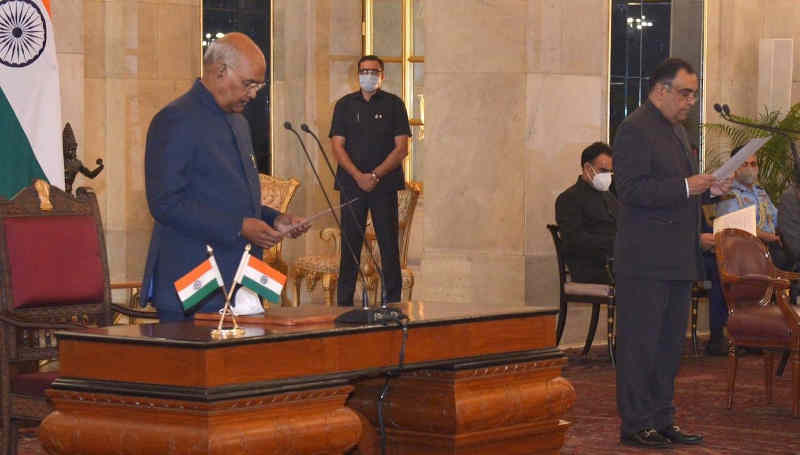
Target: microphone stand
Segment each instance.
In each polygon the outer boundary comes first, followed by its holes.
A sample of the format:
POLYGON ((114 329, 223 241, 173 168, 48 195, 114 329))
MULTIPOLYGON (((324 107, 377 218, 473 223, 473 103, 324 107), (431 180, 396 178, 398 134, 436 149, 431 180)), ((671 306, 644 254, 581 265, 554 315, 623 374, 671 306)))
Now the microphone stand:
MULTIPOLYGON (((345 313, 336 319, 337 322, 350 323, 368 323, 382 321, 395 321, 405 317, 399 310, 388 308, 387 303, 387 296, 384 275, 381 268, 376 259, 370 243, 365 241, 365 245, 368 251, 370 259, 378 274, 381 281, 381 304, 379 309, 369 309, 365 300, 362 308, 345 313)), ((304 122, 301 126, 301 130, 311 135, 317 144, 320 152, 325 161, 331 175, 336 182, 336 174, 330 161, 325 152, 317 135, 304 122)), ((361 227, 351 206, 348 210, 354 222, 365 233, 365 227, 361 227)), ((339 226, 341 231, 341 223, 339 226)))
MULTIPOLYGON (((325 198, 327 204, 336 224, 341 232, 342 228, 340 220, 335 211, 330 199, 307 149, 304 144, 299 134, 292 126, 290 122, 286 121, 283 126, 296 136, 303 150, 309 164, 315 176, 317 182, 325 198)), ((368 306, 367 281, 362 272, 359 267, 358 274, 362 282, 362 307, 366 310, 370 307, 368 306)), ((354 250, 346 237, 342 236, 343 242, 348 251, 352 256, 355 262, 358 262, 354 250)))

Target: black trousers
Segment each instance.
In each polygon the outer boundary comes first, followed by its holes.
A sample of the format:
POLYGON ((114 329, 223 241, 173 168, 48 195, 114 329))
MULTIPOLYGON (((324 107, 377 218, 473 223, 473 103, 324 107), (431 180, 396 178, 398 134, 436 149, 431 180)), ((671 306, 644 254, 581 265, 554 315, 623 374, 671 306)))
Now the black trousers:
POLYGON ((340 193, 340 199, 342 203, 349 201, 356 197, 360 198, 342 210, 341 218, 342 226, 342 250, 336 302, 341 306, 352 306, 364 237, 364 229, 368 210, 371 215, 380 251, 381 267, 384 279, 383 288, 388 303, 399 302, 401 298, 402 278, 399 257, 398 224, 398 199, 396 191, 384 192, 355 193, 342 189, 340 193), (353 247, 355 259, 348 248, 347 243, 353 247))
POLYGON ((682 345, 685 335, 690 305, 692 281, 667 281, 636 279, 616 276, 617 334, 616 365, 617 399, 618 411, 622 421, 621 432, 629 435, 646 428, 662 429, 672 424, 675 411, 673 403, 675 378, 679 368, 682 345))

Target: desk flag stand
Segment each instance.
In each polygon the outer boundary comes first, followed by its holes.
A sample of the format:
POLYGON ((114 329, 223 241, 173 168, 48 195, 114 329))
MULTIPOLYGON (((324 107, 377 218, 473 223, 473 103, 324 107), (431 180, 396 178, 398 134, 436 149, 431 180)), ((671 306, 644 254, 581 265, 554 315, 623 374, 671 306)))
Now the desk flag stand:
MULTIPOLYGON (((237 278, 242 267, 242 262, 246 261, 252 246, 248 243, 245 248, 242 260, 239 265, 233 283, 231 283, 230 289, 226 292, 224 282, 222 285, 222 290, 226 297, 224 306, 221 312, 220 320, 216 329, 212 330, 211 337, 216 340, 222 339, 239 338, 245 335, 244 329, 240 328, 230 304, 232 296, 238 282, 237 278), (233 328, 222 328, 227 314, 230 314, 233 324, 233 328)), ((209 253, 211 255, 211 247, 208 245, 209 253)))

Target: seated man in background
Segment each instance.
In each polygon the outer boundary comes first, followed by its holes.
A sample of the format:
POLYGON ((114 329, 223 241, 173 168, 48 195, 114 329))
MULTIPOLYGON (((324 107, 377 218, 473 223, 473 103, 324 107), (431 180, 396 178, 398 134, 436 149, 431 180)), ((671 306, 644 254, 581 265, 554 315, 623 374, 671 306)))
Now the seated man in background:
POLYGON ((609 190, 612 178, 612 150, 606 143, 596 142, 584 149, 581 155, 582 172, 576 183, 559 195, 556 201, 556 221, 560 228, 565 260, 574 282, 609 283, 610 279, 605 267, 608 259, 612 254, 615 235, 618 205, 615 197, 609 190))
MULTIPOLYGON (((776 232, 776 227, 778 223, 778 211, 764 188, 757 184, 758 173, 759 169, 756 156, 752 155, 736 170, 734 175, 735 179, 730 192, 731 197, 722 201, 717 204, 716 213, 718 217, 756 204, 756 216, 757 236, 765 243, 769 250, 774 264, 780 269, 792 265, 783 247, 781 239, 776 232)), ((731 158, 742 148, 737 146, 731 153, 731 158)))

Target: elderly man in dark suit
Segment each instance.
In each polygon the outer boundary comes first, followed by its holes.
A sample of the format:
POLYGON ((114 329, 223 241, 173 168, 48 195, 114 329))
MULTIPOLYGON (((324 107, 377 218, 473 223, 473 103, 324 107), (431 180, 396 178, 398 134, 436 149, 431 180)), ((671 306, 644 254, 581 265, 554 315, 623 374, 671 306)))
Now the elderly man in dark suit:
POLYGON ((698 79, 691 65, 679 59, 668 59, 655 70, 650 79, 651 87, 647 102, 627 118, 618 129, 614 142, 615 182, 620 208, 615 250, 617 321, 617 401, 621 421, 621 442, 631 446, 665 448, 675 444, 700 444, 702 436, 685 433, 674 422, 674 388, 688 316, 692 281, 701 279, 703 271, 700 237, 701 198, 727 193, 731 180, 717 181, 712 175, 698 174, 698 158, 691 151, 686 131, 682 124, 697 99, 698 79))
POLYGON ((617 203, 615 196, 609 191, 612 179, 612 150, 606 143, 595 142, 584 149, 581 155, 582 172, 576 183, 560 194, 556 200, 556 218, 561 234, 565 258, 573 281, 591 283, 610 283, 610 277, 605 267, 609 257, 613 255, 613 248, 616 231, 617 203))
MULTIPOLYGON (((162 322, 186 319, 173 283, 208 257, 205 246, 211 244, 226 287, 230 285, 246 244, 254 244, 251 254, 261 256, 261 248, 270 248, 285 234, 295 237, 310 227, 300 218, 278 212, 261 204, 260 188, 248 123, 241 113, 264 85, 266 61, 258 46, 244 34, 231 33, 211 44, 204 56, 204 74, 188 92, 161 110, 152 120, 147 135, 145 164, 147 201, 155 220, 142 287, 142 305, 151 300, 162 322)), ((199 306, 198 312, 216 312, 224 303, 222 293, 215 293, 199 306)))

